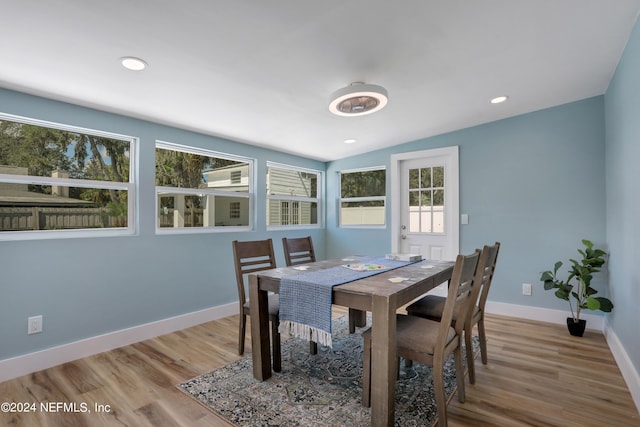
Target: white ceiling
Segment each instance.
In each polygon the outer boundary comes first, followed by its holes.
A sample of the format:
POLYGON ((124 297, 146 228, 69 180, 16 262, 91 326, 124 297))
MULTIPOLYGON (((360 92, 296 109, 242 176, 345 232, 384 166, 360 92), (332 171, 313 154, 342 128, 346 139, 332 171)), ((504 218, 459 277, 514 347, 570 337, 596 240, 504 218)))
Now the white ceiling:
POLYGON ((325 161, 350 156, 605 93, 640 9, 640 0, 324 0, 183 0, 0 0, 0 86, 218 136, 325 161), (344 118, 328 112, 329 94, 353 82, 362 82, 384 86, 389 92, 389 104, 382 111, 366 116, 344 118), (148 62, 148 69, 137 73, 123 69, 119 62, 122 56, 138 56, 148 62), (488 99, 501 94, 510 96, 506 103, 491 106, 488 99), (357 138, 355 145, 342 143, 346 138, 357 138))

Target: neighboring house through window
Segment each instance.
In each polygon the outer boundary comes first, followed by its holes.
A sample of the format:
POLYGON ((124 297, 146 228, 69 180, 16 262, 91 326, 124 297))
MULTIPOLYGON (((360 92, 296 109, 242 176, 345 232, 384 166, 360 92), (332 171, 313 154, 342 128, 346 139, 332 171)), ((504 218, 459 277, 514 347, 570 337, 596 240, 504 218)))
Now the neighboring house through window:
POLYGON ((321 191, 320 187, 322 172, 269 162, 267 162, 267 226, 319 226, 319 216, 321 191))
POLYGON ((241 229, 250 229, 252 225, 252 209, 253 191, 252 178, 254 161, 251 159, 165 142, 156 142, 156 172, 157 228, 158 232, 192 232, 241 229))

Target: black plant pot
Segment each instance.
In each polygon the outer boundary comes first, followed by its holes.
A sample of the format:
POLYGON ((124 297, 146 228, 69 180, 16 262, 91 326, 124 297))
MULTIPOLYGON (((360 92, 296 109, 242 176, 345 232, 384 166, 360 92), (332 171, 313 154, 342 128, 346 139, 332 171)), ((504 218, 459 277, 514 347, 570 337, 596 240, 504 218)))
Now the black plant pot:
POLYGON ((586 325, 586 320, 582 319, 579 319, 578 322, 574 322, 574 320, 572 317, 568 317, 567 320, 567 326, 569 331, 572 336, 575 336, 582 337, 584 333, 586 325))

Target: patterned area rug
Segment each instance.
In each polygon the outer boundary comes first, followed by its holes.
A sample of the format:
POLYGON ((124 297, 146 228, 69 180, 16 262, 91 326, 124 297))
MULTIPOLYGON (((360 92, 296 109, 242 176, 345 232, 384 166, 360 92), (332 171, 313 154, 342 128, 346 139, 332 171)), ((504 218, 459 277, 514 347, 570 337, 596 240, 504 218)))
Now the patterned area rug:
MULTIPOLYGON (((255 380, 252 375, 252 360, 249 356, 187 382, 180 384, 179 388, 232 423, 239 426, 328 426, 333 425, 370 426, 370 409, 361 406, 363 339, 359 333, 349 334, 347 318, 343 316, 333 321, 333 348, 318 346, 318 355, 310 355, 308 342, 292 338, 282 342, 282 373, 275 373, 269 380, 262 382, 255 380)), ((434 398, 431 367, 415 363, 410 369, 401 364, 401 371, 396 386, 396 398, 395 425, 400 426, 432 426, 438 417, 434 398)), ((447 396, 451 397, 456 388, 455 369, 451 356, 445 366, 445 383, 447 396)), ((474 350, 477 350, 477 338, 474 337, 474 350)))

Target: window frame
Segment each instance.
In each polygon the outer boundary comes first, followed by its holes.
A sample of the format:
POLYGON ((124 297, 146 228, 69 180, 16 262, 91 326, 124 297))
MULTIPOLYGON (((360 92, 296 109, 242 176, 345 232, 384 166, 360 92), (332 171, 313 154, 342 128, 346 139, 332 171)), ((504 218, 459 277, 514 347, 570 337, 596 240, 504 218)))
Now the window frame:
MULTIPOLYGON (((322 197, 324 193, 324 171, 308 168, 289 165, 271 161, 267 161, 265 172, 265 184, 270 168, 309 173, 317 175, 317 179, 316 198, 308 197, 266 194, 265 205, 265 222, 267 230, 300 229, 317 229, 323 227, 324 209, 324 205, 322 197), (291 202, 289 205, 288 215, 289 221, 293 218, 292 211, 293 202, 298 202, 298 208, 300 207, 299 202, 305 202, 316 203, 317 209, 317 224, 286 224, 280 225, 278 224, 270 225, 268 220, 269 212, 269 205, 270 201, 282 202, 285 201, 291 202)), ((265 185, 265 194, 267 189, 265 185)), ((296 213, 295 217, 299 217, 296 213)))
POLYGON ((379 229, 385 229, 387 226, 387 209, 388 205, 387 200, 387 188, 388 180, 387 167, 384 165, 342 170, 337 172, 337 208, 338 228, 356 228, 379 229), (342 174, 375 171, 379 171, 382 170, 385 172, 385 196, 350 197, 344 198, 342 196, 342 174), (363 202, 365 201, 383 201, 384 215, 384 224, 343 224, 342 217, 342 202, 363 202))
POLYGON ((5 120, 23 124, 118 140, 129 143, 129 171, 128 182, 93 180, 70 178, 4 174, 0 173, 0 182, 12 184, 23 184, 100 189, 101 190, 119 190, 127 192, 127 227, 122 227, 40 230, 0 231, 0 241, 10 241, 99 237, 130 236, 137 234, 139 213, 138 208, 137 177, 139 141, 138 137, 93 129, 72 125, 14 115, 0 112, 0 120, 5 120))
POLYGON ((155 181, 155 152, 157 148, 222 159, 247 163, 248 167, 248 192, 236 192, 206 188, 189 188, 158 186, 154 186, 155 200, 155 234, 160 235, 185 234, 220 233, 227 232, 250 231, 254 229, 255 211, 254 207, 255 193, 255 168, 256 160, 252 158, 215 151, 156 139, 154 150, 154 183, 155 181), (159 204, 160 193, 181 194, 195 196, 213 196, 228 197, 248 200, 248 226, 226 226, 188 227, 160 227, 159 220, 159 204))

